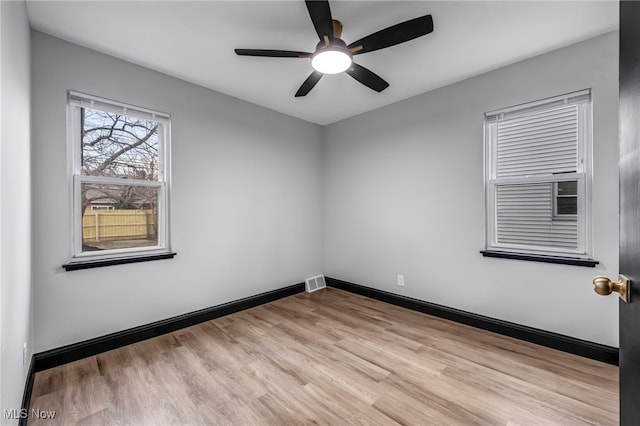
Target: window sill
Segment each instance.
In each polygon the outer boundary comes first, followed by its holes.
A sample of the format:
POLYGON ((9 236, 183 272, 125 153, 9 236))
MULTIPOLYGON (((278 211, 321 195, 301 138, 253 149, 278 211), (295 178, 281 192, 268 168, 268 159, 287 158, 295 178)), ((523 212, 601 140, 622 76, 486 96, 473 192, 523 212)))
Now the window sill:
POLYGON ((173 258, 178 253, 161 253, 163 254, 128 257, 94 260, 80 261, 73 261, 61 266, 67 271, 71 271, 117 265, 158 260, 169 259, 173 258))
POLYGON ((549 263, 570 265, 588 267, 594 267, 600 262, 592 259, 581 259, 568 257, 541 255, 511 252, 507 252, 488 250, 483 250, 479 252, 485 257, 489 257, 510 259, 540 262, 549 263))

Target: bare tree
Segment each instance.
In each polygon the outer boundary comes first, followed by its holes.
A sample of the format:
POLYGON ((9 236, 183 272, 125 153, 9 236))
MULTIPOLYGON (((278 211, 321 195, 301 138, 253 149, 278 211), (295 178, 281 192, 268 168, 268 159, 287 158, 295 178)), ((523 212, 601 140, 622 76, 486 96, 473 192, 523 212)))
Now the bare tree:
POLYGON ((116 209, 151 209, 155 215, 157 211, 157 188, 149 186, 126 185, 126 179, 153 181, 158 180, 158 122, 134 118, 129 116, 86 108, 81 109, 81 125, 82 137, 81 162, 83 175, 122 178, 122 184, 105 184, 83 183, 81 188, 82 210, 83 214, 89 205, 96 203, 108 204, 116 209))

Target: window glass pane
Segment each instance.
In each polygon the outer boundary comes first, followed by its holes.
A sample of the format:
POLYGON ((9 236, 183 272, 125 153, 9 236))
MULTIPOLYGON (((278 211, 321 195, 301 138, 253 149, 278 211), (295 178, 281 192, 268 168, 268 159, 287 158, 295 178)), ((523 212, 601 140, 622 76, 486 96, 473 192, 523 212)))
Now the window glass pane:
POLYGON ((158 188, 145 186, 110 185, 82 183, 81 188, 82 209, 83 213, 82 224, 82 252, 154 246, 158 246, 158 215, 157 211, 158 201, 158 188))
POLYGON ((575 181, 567 181, 559 182, 557 183, 558 187, 558 195, 563 196, 571 195, 576 196, 577 194, 577 181, 573 180, 575 181))
POLYGON ((564 218, 560 220, 554 218, 553 203, 553 183, 513 184, 496 185, 496 243, 528 247, 545 247, 576 250, 578 242, 578 230, 576 218, 564 218))
POLYGON ((159 122, 142 120, 124 115, 86 108, 81 108, 82 136, 82 175, 118 177, 151 180, 158 180, 158 174, 159 122))
POLYGON ((557 197, 557 215, 577 215, 577 196, 571 196, 567 197, 557 197))

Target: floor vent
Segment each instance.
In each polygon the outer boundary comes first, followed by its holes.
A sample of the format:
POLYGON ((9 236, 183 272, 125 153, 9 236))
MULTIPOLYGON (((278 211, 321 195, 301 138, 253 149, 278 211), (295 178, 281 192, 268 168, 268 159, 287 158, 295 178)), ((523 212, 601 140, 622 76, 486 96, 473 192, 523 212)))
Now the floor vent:
POLYGON ((306 292, 310 293, 315 291, 326 287, 326 285, 324 275, 320 275, 306 279, 306 292))

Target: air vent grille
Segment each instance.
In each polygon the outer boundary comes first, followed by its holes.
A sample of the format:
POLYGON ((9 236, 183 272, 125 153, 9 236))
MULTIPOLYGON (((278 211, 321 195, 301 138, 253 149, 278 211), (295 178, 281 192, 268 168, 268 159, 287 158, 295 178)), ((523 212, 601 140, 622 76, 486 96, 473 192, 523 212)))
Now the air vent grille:
POLYGON ((306 292, 310 293, 319 290, 323 288, 326 288, 326 284, 325 280, 324 275, 320 275, 306 279, 306 292))

